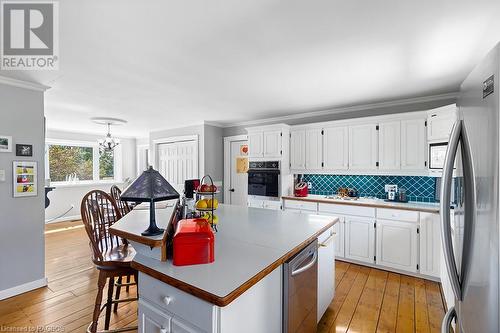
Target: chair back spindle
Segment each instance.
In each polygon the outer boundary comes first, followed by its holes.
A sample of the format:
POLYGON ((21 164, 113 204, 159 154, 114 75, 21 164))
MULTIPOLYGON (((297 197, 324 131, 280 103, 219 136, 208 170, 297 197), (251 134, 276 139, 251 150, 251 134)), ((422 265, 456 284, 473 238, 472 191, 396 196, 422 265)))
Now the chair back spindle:
POLYGON ((117 206, 120 211, 121 215, 124 216, 129 213, 131 209, 127 202, 121 200, 121 195, 122 191, 121 190, 118 186, 114 185, 111 188, 110 192, 113 199, 114 199, 117 206))

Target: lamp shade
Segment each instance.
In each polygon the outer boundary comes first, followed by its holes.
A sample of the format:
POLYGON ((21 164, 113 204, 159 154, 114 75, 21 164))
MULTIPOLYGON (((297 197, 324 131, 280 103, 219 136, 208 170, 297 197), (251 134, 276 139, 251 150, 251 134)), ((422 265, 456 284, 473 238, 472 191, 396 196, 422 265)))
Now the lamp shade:
POLYGON ((124 201, 145 202, 154 202, 180 198, 179 194, 158 171, 154 170, 151 165, 147 170, 142 173, 137 179, 124 190, 120 197, 120 199, 124 201))

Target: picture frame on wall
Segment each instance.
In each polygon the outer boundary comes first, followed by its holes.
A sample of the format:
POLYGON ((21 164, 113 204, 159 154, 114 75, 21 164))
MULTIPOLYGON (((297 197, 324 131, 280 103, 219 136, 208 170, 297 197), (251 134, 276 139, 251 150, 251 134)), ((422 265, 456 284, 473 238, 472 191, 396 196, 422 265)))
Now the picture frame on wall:
POLYGON ((27 157, 32 157, 33 155, 33 145, 25 144, 16 144, 16 156, 27 157))
POLYGON ((12 152, 12 136, 8 136, 0 135, 0 153, 8 153, 12 152))
POLYGON ((29 161, 13 161, 13 197, 30 197, 38 195, 37 190, 37 162, 29 161))

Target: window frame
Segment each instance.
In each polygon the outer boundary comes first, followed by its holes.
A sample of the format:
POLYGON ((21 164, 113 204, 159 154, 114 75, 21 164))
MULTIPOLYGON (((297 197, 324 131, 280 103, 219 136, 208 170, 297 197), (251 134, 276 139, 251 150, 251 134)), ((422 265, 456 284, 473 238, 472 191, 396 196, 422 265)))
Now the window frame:
POLYGON ((100 180, 99 167, 99 144, 95 141, 80 141, 76 140, 54 139, 47 138, 45 141, 45 152, 44 157, 45 161, 45 178, 50 180, 50 160, 49 145, 69 146, 89 148, 93 148, 93 175, 92 180, 84 180, 72 182, 73 181, 51 181, 52 185, 63 187, 68 186, 89 185, 96 184, 109 184, 122 183, 122 144, 118 145, 114 150, 114 179, 100 180))

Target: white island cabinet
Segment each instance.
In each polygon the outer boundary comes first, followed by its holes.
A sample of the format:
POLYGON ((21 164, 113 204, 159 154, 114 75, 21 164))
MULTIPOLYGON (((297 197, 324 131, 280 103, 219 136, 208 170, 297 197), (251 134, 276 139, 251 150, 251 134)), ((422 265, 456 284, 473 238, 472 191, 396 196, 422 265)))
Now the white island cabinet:
MULTIPOLYGON (((171 260, 161 261, 145 252, 138 252, 131 266, 138 270, 139 314, 138 324, 140 333, 178 333, 183 332, 228 333, 281 332, 283 326, 282 313, 287 304, 283 303, 284 276, 283 266, 304 248, 318 239, 321 245, 318 251, 318 269, 320 273, 318 294, 321 298, 321 308, 322 312, 332 302, 334 281, 333 227, 338 220, 336 216, 322 216, 220 204, 217 211, 219 222, 214 244, 215 259, 214 263, 186 266, 174 266, 171 260)), ((150 223, 147 215, 134 210, 113 225, 113 231, 136 243, 141 240, 141 232, 150 223)), ((319 300, 305 297, 306 306, 314 307, 319 300)), ((159 208, 156 213, 161 216, 159 208)))

